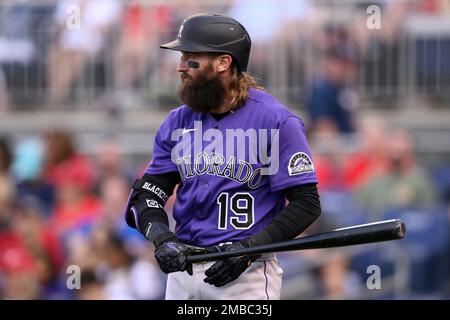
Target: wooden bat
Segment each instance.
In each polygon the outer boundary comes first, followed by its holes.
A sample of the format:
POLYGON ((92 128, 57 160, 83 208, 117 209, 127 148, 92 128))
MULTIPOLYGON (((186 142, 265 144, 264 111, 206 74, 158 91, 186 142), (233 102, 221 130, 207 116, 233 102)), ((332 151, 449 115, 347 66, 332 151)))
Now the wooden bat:
POLYGON ((401 239, 405 236, 406 228, 403 222, 399 219, 393 219, 337 229, 323 233, 319 233, 286 241, 229 251, 192 255, 187 257, 188 264, 225 259, 232 257, 248 255, 254 255, 272 252, 280 252, 298 250, 328 248, 356 245, 370 243, 401 239))

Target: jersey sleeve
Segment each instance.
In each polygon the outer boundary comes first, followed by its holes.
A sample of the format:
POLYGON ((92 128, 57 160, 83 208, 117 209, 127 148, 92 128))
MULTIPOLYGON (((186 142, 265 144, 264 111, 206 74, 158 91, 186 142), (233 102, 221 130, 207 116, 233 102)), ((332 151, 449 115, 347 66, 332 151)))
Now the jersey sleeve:
POLYGON ((318 182, 313 161, 306 137, 304 125, 302 121, 296 117, 292 116, 281 120, 278 129, 278 139, 273 139, 271 148, 272 160, 276 152, 279 156, 278 157, 279 168, 270 174, 269 178, 272 191, 277 191, 299 185, 318 182), (275 143, 278 143, 278 150, 276 150, 275 143))
POLYGON ((171 140, 172 131, 172 122, 171 118, 172 114, 170 114, 167 118, 162 124, 158 130, 155 139, 153 149, 153 158, 149 163, 146 169, 145 173, 152 174, 162 174, 164 173, 178 171, 176 164, 172 162, 171 155, 172 149, 176 143, 171 140))

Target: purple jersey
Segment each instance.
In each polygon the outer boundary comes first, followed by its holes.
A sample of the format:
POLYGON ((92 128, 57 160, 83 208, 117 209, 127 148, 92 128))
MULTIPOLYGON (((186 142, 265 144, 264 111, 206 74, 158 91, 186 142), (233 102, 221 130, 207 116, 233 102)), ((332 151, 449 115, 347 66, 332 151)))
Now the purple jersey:
POLYGON ((179 239, 189 244, 200 246, 208 246, 230 241, 235 241, 255 234, 267 226, 275 216, 279 214, 285 205, 285 199, 282 190, 298 185, 309 183, 318 183, 310 151, 307 143, 303 121, 291 112, 272 96, 261 90, 251 89, 246 104, 218 121, 210 113, 202 114, 194 112, 188 107, 184 105, 172 111, 159 129, 155 139, 153 159, 147 167, 146 174, 161 174, 176 171, 180 173, 182 180, 178 187, 173 212, 173 216, 176 222, 176 234, 179 239))

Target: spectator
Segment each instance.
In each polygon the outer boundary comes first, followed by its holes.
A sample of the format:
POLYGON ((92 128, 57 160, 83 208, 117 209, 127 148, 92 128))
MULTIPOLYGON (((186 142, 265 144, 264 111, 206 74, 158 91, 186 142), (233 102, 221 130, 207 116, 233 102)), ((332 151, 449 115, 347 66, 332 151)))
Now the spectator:
MULTIPOLYGON (((2 17, 0 21, 0 66, 4 68, 0 68, 0 97, 6 92, 2 92, 6 87, 6 82, 2 73, 4 71, 6 75, 10 74, 14 71, 16 78, 28 66, 35 57, 36 53, 36 47, 31 38, 32 9, 33 7, 28 4, 19 3, 10 4, 0 8, 2 17)), ((0 98, 0 111, 2 102, 0 98)))
POLYGON ((158 267, 149 261, 141 259, 135 259, 126 249, 122 240, 114 234, 110 233, 105 244, 104 250, 102 250, 102 254, 110 269, 106 276, 105 289, 106 295, 108 299, 158 299, 162 298, 164 288, 158 267))
POLYGON ((7 86, 5 77, 3 71, 0 66, 0 113, 7 111, 9 108, 9 99, 7 91, 7 86))
POLYGON ((93 195, 93 169, 87 158, 77 152, 70 135, 61 131, 55 131, 48 134, 48 141, 46 178, 49 183, 54 186, 56 194, 56 205, 51 215, 50 222, 53 227, 63 239, 72 232, 89 227, 99 217, 101 205, 98 199, 93 195))
POLYGON ((416 161, 413 151, 413 141, 411 136, 405 131, 397 130, 390 133, 387 142, 389 160, 387 172, 371 179, 356 192, 356 199, 359 204, 369 215, 371 219, 378 220, 382 218, 382 214, 388 210, 398 209, 419 208, 428 208, 432 206, 436 197, 436 192, 432 182, 424 170, 416 161))
POLYGON ((127 226, 123 218, 125 204, 129 195, 129 182, 122 177, 117 175, 112 175, 104 178, 100 186, 100 193, 102 205, 102 212, 101 223, 114 233, 121 237, 130 252, 136 254, 148 250, 148 242, 127 226))
POLYGON ((351 260, 346 254, 340 251, 330 251, 323 265, 318 270, 320 278, 320 285, 322 292, 322 296, 326 299, 342 299, 348 297, 356 296, 358 288, 361 285, 357 275, 351 270, 350 266, 351 260))
POLYGON ((342 43, 335 47, 327 50, 325 62, 325 72, 311 84, 306 95, 306 104, 312 123, 311 128, 314 133, 329 132, 345 134, 354 133, 355 129, 355 112, 359 102, 358 96, 355 92, 349 85, 354 75, 356 68, 355 54, 349 44, 342 43))
POLYGON ((44 180, 44 142, 39 138, 32 137, 34 138, 27 138, 18 142, 15 149, 14 162, 12 166, 12 173, 17 182, 17 191, 21 198, 34 198, 39 201, 39 205, 44 207, 40 214, 48 216, 54 204, 54 191, 52 187, 48 182, 44 180))
POLYGON ((12 220, 11 230, 30 255, 31 258, 34 262, 34 273, 38 281, 41 288, 41 297, 43 298, 51 293, 53 285, 57 279, 60 270, 63 265, 63 252, 59 243, 53 230, 47 226, 42 214, 40 204, 34 199, 21 198, 19 202, 16 204, 12 220))
POLYGON ((9 175, 9 172, 12 160, 12 156, 10 148, 9 143, 5 138, 0 137, 0 176, 5 176, 9 175))
POLYGON ((40 299, 40 291, 39 280, 35 273, 35 262, 30 255, 26 248, 12 236, 6 237, 0 234, 0 280, 2 284, 0 288, 0 299, 11 300, 40 299))
MULTIPOLYGON (((277 61, 273 61, 277 56, 278 47, 274 43, 282 37, 286 39, 292 40, 293 30, 307 30, 307 21, 311 16, 315 17, 313 7, 310 0, 299 0, 295 1, 285 0, 266 0, 262 6, 259 0, 234 0, 227 14, 239 21, 245 21, 246 30, 252 35, 252 51, 249 68, 254 74, 261 78, 261 82, 267 81, 272 71, 269 66, 277 66, 277 61)), ((292 41, 298 41, 299 32, 295 32, 296 39, 292 41)))
POLYGON ((101 277, 96 274, 95 270, 91 269, 85 269, 81 274, 81 290, 76 290, 77 299, 82 300, 102 300, 106 299, 104 285, 104 281, 101 277))
POLYGON ((374 177, 385 173, 387 169, 389 160, 386 150, 386 142, 388 138, 386 134, 386 128, 382 119, 374 117, 368 117, 361 120, 357 130, 358 145, 358 149, 350 154, 343 162, 341 170, 343 174, 343 178, 346 186, 349 190, 355 190, 374 177))
POLYGON ((128 3, 124 9, 119 32, 119 40, 115 52, 115 56, 114 85, 116 90, 113 103, 117 103, 122 107, 129 107, 136 102, 137 95, 134 91, 135 86, 157 67, 159 63, 154 63, 158 58, 156 49, 161 38, 165 36, 171 28, 171 9, 169 5, 163 3, 159 4, 144 4, 140 1, 133 0, 128 3))
POLYGON ((125 166, 125 154, 121 146, 117 140, 113 139, 107 139, 102 141, 98 148, 94 161, 95 169, 95 188, 96 192, 100 193, 101 185, 105 179, 114 176, 118 176, 131 181, 132 175, 127 173, 125 166))
MULTIPOLYGON (((50 60, 48 72, 49 82, 49 103, 53 105, 57 105, 64 102, 74 82, 81 73, 86 63, 93 61, 104 47, 107 35, 113 25, 119 18, 121 11, 120 3, 116 0, 60 0, 56 9, 55 19, 56 29, 54 43, 50 55, 50 60), (76 19, 71 20, 70 9, 79 9, 78 12, 82 12, 82 20, 79 16, 80 25, 69 28, 68 23, 72 22, 76 23, 76 19)), ((77 11, 71 12, 75 16, 77 11)))
POLYGON ((34 105, 40 103, 43 96, 44 79, 42 70, 46 61, 49 39, 48 26, 54 7, 53 1, 35 1, 26 0, 22 1, 7 1, 6 6, 3 1, 0 7, 0 70, 0 78, 2 71, 4 71, 8 86, 8 95, 2 91, 2 80, 0 79, 0 112, 2 109, 2 104, 9 102, 12 107, 19 107, 28 104, 34 105))
POLYGON ((0 136, 0 225, 5 224, 7 219, 6 214, 9 211, 11 203, 11 199, 13 198, 15 190, 14 189, 14 185, 9 172, 12 160, 12 156, 8 141, 0 136))

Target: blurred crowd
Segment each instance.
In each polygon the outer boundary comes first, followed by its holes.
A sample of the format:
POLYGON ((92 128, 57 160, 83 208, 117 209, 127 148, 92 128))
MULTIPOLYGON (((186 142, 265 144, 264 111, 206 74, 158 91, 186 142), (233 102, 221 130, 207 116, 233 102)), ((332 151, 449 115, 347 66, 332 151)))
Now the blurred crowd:
MULTIPOLYGON (((448 298, 450 286, 450 193, 450 166, 444 161, 436 165, 431 165, 419 159, 414 136, 406 129, 387 126, 385 121, 377 116, 357 117, 354 135, 350 137, 331 131, 311 131, 314 159, 318 175, 322 209, 323 213, 320 220, 309 232, 324 232, 336 228, 392 219, 403 219, 407 229, 406 238, 400 242, 376 246, 369 246, 354 254, 339 250, 328 252, 301 253, 311 268, 317 272, 318 292, 328 298, 366 298, 370 296, 365 285, 367 278, 367 267, 371 265, 379 266, 386 277, 384 281, 393 285, 390 290, 379 294, 379 298, 448 298), (330 256, 317 265, 316 259, 324 258, 330 256)), ((295 269, 296 258, 287 256, 289 269, 295 269)))
MULTIPOLYGON (((334 5, 332 1, 289 0, 265 1, 263 6, 252 0, 181 1, 137 0, 58 0, 20 1, 8 0, 0 3, 0 110, 14 110, 26 106, 60 108, 72 103, 84 104, 93 100, 96 107, 114 111, 126 107, 145 107, 149 102, 166 108, 174 103, 174 94, 178 79, 175 72, 178 54, 162 54, 158 44, 173 39, 182 20, 191 14, 208 11, 228 14, 243 22, 251 35, 253 44, 249 71, 260 79, 262 83, 290 102, 293 107, 304 106, 309 92, 326 91, 331 95, 341 81, 356 82, 371 98, 380 95, 385 97, 410 94, 405 87, 433 87, 435 93, 445 95, 444 87, 450 85, 450 65, 444 57, 449 54, 449 31, 445 23, 450 14, 450 6, 447 0, 379 0, 375 1, 347 0, 334 5), (417 23, 430 25, 435 34, 412 36, 411 41, 401 41, 417 28, 417 23), (321 69, 327 69, 332 78, 318 78, 321 69), (370 5, 378 5, 380 12, 374 16, 373 11, 367 11, 370 5), (375 29, 369 26, 378 17, 379 21, 375 23, 375 29), (331 75, 343 72, 339 79, 331 75)), ((342 118, 342 130, 350 130, 349 124, 342 118)), ((345 119, 344 113, 335 115, 345 119)), ((313 116, 325 110, 318 110, 313 116)))
POLYGON ((71 135, 65 131, 54 130, 41 137, 32 137, 24 139, 12 150, 5 139, 0 140, 0 297, 6 299, 156 299, 163 297, 164 278, 153 260, 153 249, 148 241, 134 230, 126 226, 123 212, 130 188, 132 178, 143 173, 127 174, 123 154, 114 140, 103 141, 97 156, 93 159, 79 153, 71 135), (72 274, 68 268, 72 265, 79 267, 81 271, 79 282, 82 290, 70 290, 67 281, 72 274))
MULTIPOLYGON (((130 166, 119 144, 111 137, 99 143, 96 155, 89 156, 80 153, 73 135, 63 130, 52 130, 43 135, 24 138, 13 145, 5 138, 0 138, 0 297, 6 299, 157 299, 163 298, 165 276, 154 262, 152 245, 135 230, 126 226, 123 210, 133 179, 142 175, 146 162, 137 167, 130 166), (74 265, 81 268, 81 290, 71 290, 67 281, 71 275, 68 268, 74 265)), ((408 259, 401 269, 385 252, 372 252, 370 247, 361 254, 349 255, 342 251, 305 251, 280 255, 280 261, 285 269, 285 280, 311 274, 310 284, 315 284, 306 297, 341 298, 355 292, 365 285, 366 267, 371 264, 390 265, 389 270, 410 275, 404 294, 437 294, 444 297, 449 291, 450 225, 450 167, 446 166, 435 172, 421 163, 415 156, 413 138, 407 131, 396 128, 386 128, 382 120, 375 117, 362 119, 356 127, 351 143, 340 134, 317 131, 311 131, 314 162, 318 175, 323 215, 305 234, 328 231, 335 228, 395 218, 403 219, 408 228, 408 237, 396 248, 408 259)), ((170 215, 173 202, 172 197, 166 208, 170 215)))
MULTIPOLYGON (((189 1, 111 0, 65 0, 11 1, 0 3, 0 117, 31 103, 36 106, 60 109, 74 101, 82 104, 92 98, 98 106, 114 112, 135 105, 146 106, 157 95, 166 108, 174 107, 177 82, 176 65, 179 55, 159 51, 159 44, 172 39, 178 32, 177 28, 185 17, 195 13, 209 11, 226 13, 243 22, 252 36, 253 48, 249 69, 277 97, 290 100, 290 107, 303 107, 315 165, 318 175, 323 214, 307 233, 327 231, 333 228, 393 218, 402 218, 408 227, 408 237, 396 246, 395 256, 404 258, 401 264, 381 247, 369 247, 362 253, 314 250, 280 255, 287 286, 299 279, 299 287, 308 288, 305 295, 291 295, 286 298, 357 298, 366 282, 368 264, 381 265, 384 276, 403 274, 406 280, 400 289, 404 297, 433 295, 448 298, 450 290, 450 165, 430 166, 417 156, 414 135, 404 129, 389 127, 385 121, 375 116, 361 117, 361 82, 393 93, 392 87, 401 86, 400 75, 395 66, 401 61, 399 44, 408 17, 420 14, 435 20, 450 17, 450 2, 446 0, 363 1, 345 0, 345 10, 329 1, 288 0, 264 1, 264 5, 252 0, 189 1), (367 6, 375 3, 382 9, 382 29, 369 31, 366 27, 367 6), (284 89, 301 87, 301 92, 284 89)), ((0 299, 163 299, 165 278, 153 259, 153 247, 136 231, 127 227, 123 218, 123 209, 133 180, 141 175, 147 163, 131 164, 119 142, 112 137, 99 143, 92 154, 83 154, 74 133, 59 129, 50 129, 43 134, 18 137, 0 136, 0 299), (69 290, 70 266, 81 267, 81 290, 69 290)), ((441 59, 439 66, 433 64, 430 53, 434 47, 425 42, 418 52, 429 57, 414 67, 424 83, 433 84, 432 74, 440 74, 440 89, 445 88, 445 77, 450 75, 449 59, 441 59)), ((150 158, 151 143, 146 147, 150 158)), ((173 198, 167 208, 170 214, 173 198)))

